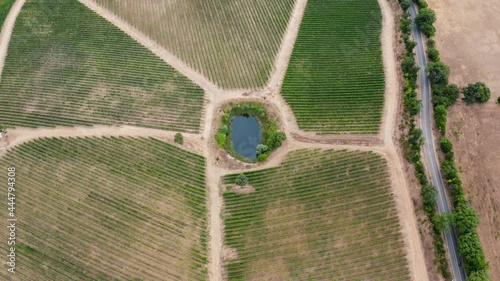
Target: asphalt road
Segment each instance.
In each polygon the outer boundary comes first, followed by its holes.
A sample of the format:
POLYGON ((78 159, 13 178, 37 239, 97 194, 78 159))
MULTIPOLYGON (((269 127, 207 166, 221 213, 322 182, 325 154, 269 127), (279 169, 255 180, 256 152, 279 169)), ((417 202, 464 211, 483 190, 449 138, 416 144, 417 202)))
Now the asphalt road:
MULTIPOLYGON (((437 203, 439 213, 450 213, 450 206, 445 189, 436 152, 436 150, 432 128, 432 124, 433 120, 431 108, 431 91, 430 82, 425 71, 427 63, 425 48, 421 32, 414 21, 417 14, 417 9, 414 3, 409 9, 413 23, 413 38, 417 44, 416 49, 418 63, 420 67, 420 90, 422 102, 421 119, 421 126, 425 140, 424 149, 424 155, 429 171, 432 183, 437 188, 438 194, 438 199, 437 203)), ((462 265, 462 260, 458 253, 456 233, 453 227, 451 230, 444 233, 445 241, 449 250, 450 255, 452 272, 455 281, 461 281, 466 280, 466 275, 462 265)))

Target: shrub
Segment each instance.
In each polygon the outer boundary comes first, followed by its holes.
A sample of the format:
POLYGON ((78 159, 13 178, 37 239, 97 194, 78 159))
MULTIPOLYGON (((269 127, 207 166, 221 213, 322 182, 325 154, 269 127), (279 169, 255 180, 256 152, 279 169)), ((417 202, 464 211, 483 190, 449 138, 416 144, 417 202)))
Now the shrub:
POLYGON ((441 150, 445 153, 451 152, 453 150, 453 146, 450 140, 446 137, 441 137, 440 140, 440 144, 441 150))
POLYGON ((272 150, 276 148, 280 147, 283 141, 286 140, 286 134, 283 132, 274 131, 273 133, 272 131, 268 137, 267 142, 268 147, 272 150))
POLYGON ((436 47, 436 43, 434 39, 430 38, 430 40, 429 38, 427 44, 429 48, 434 48, 436 47))
POLYGON ((183 143, 183 135, 180 133, 176 133, 174 137, 174 142, 182 145, 183 143))
POLYGON ((433 10, 426 8, 422 8, 419 12, 416 18, 415 17, 415 22, 419 27, 424 34, 428 37, 432 37, 435 33, 436 30, 433 24, 436 20, 436 16, 433 10))
POLYGON ((412 22, 410 18, 402 18, 401 20, 400 27, 403 33, 410 33, 412 28, 412 22))
POLYGON ((265 161, 268 157, 269 156, 268 153, 261 153, 263 154, 259 154, 258 157, 258 161, 261 162, 265 161))
POLYGON ((0 125, 0 134, 6 133, 7 131, 6 127, 0 125))
POLYGON ((429 7, 428 6, 428 4, 424 1, 426 0, 417 0, 415 1, 418 7, 422 9, 425 8, 429 7))
POLYGON ((474 271, 470 272, 468 277, 467 280, 470 281, 489 281, 490 279, 488 274, 486 270, 481 270, 477 271, 474 271))
POLYGON ((434 207, 437 201, 437 191, 435 187, 431 185, 427 185, 422 188, 422 195, 424 207, 429 207, 430 209, 434 209, 434 207))
POLYGON ((430 81, 434 85, 438 85, 442 87, 446 86, 448 84, 449 74, 450 76, 450 71, 449 67, 445 64, 441 62, 430 62, 427 66, 426 70, 429 76, 430 81))
POLYGON ((459 175, 458 170, 455 165, 454 161, 449 160, 445 160, 442 164, 441 167, 443 175, 447 180, 451 180, 455 178, 459 178, 459 175))
POLYGON ((227 135, 223 133, 217 133, 215 137, 218 144, 221 148, 226 148, 226 141, 227 135))
POLYGON ((266 153, 269 149, 269 147, 268 146, 263 144, 258 144, 260 145, 257 145, 256 149, 257 155, 260 155, 266 153))
POLYGON ((408 10, 408 9, 411 5, 411 0, 403 0, 400 2, 402 10, 404 11, 408 10))
MULTIPOLYGON (((460 90, 456 84, 452 84, 442 87, 438 92, 439 98, 441 98, 441 104, 445 106, 447 108, 454 103, 459 96, 460 92, 460 90)), ((437 102, 434 103, 437 105, 437 102)), ((433 98, 437 98, 436 96, 433 98)), ((433 89, 434 91, 434 86, 433 89)))
POLYGON ((482 103, 487 102, 490 98, 490 90, 485 83, 481 82, 478 82, 474 84, 470 84, 462 89, 462 94, 463 92, 464 96, 463 100, 468 104, 476 102, 482 103))
POLYGON ((497 102, 499 105, 500 103, 500 97, 498 97, 497 102))
POLYGON ((438 128, 442 133, 445 133, 446 131, 447 109, 442 105, 438 105, 440 106, 435 107, 434 115, 435 117, 435 121, 438 128))
POLYGON ((219 130, 220 133, 223 133, 227 135, 229 132, 229 127, 226 125, 222 125, 220 129, 219 130))
POLYGON ((430 60, 431 61, 436 62, 440 60, 440 55, 438 50, 434 48, 429 48, 427 51, 428 56, 430 60))
POLYGON ((249 181, 248 180, 247 176, 242 173, 241 173, 236 177, 235 182, 235 184, 240 186, 244 186, 248 184, 249 181))

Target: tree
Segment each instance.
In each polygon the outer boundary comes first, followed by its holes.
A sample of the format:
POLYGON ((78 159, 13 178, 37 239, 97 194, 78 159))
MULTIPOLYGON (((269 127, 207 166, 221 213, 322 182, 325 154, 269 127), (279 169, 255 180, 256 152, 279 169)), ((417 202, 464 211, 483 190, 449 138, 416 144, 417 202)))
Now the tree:
POLYGON ((438 50, 434 48, 429 48, 427 51, 428 56, 431 61, 436 62, 440 60, 440 55, 438 50))
POLYGON ((459 233, 463 233, 475 228, 479 225, 480 221, 477 215, 477 212, 466 203, 461 201, 453 210, 452 215, 452 221, 456 228, 459 233))
POLYGON ((400 4, 401 4, 401 9, 402 7, 403 11, 405 11, 410 7, 412 2, 410 1, 412 0, 402 0, 400 4))
POLYGON ((249 181, 248 180, 247 176, 242 173, 241 173, 236 177, 235 182, 235 184, 240 186, 244 186, 248 184, 249 181))
POLYGON ((445 153, 447 153, 453 150, 453 146, 451 142, 448 138, 443 136, 443 137, 440 138, 440 144, 441 150, 445 153))
POLYGON ((257 155, 260 155, 265 153, 269 150, 268 146, 263 144, 258 144, 260 145, 257 145, 256 149, 257 155))
POLYGON ((436 16, 433 10, 426 8, 422 8, 424 9, 420 9, 419 13, 415 19, 415 22, 419 27, 424 34, 428 37, 432 37, 435 33, 436 30, 433 24, 436 20, 436 16))
POLYGON ((267 144, 269 148, 269 149, 273 150, 272 149, 280 147, 283 141, 286 140, 286 136, 285 133, 281 132, 273 131, 269 136, 267 140, 267 144))
POLYGON ((474 84, 470 84, 462 89, 462 93, 464 94, 464 98, 463 99, 466 103, 470 104, 476 102, 482 103, 487 102, 490 98, 490 90, 485 83, 481 82, 478 82, 474 84))
POLYGON ((435 121, 438 128, 442 133, 445 133, 446 131, 447 111, 446 108, 442 105, 438 105, 440 106, 436 106, 434 111, 435 121))
POLYGON ((229 127, 227 125, 223 125, 219 130, 220 133, 223 133, 227 135, 229 131, 229 127))
POLYGON ((182 145, 183 143, 183 135, 180 133, 176 133, 174 137, 174 142, 182 145))
POLYGON ((443 233, 445 231, 449 230, 449 224, 451 220, 449 215, 447 214, 437 214, 432 217, 432 221, 434 226, 435 231, 439 233, 443 233))
POLYGON ((478 271, 474 271, 470 272, 468 277, 467 280, 470 281, 490 281, 490 278, 486 270, 480 270, 478 271))
POLYGON ((438 85, 442 87, 446 86, 448 83, 449 76, 450 74, 450 70, 449 66, 448 66, 442 62, 430 62, 427 66, 426 71, 428 74, 430 80, 433 85, 438 85))
POLYGON ((459 87, 455 84, 451 84, 443 87, 442 86, 441 93, 440 92, 442 99, 443 97, 443 102, 442 104, 447 108, 454 103, 457 99, 459 97, 460 91, 459 87))
POLYGON ((459 176, 458 169, 457 169, 455 164, 454 161, 449 160, 445 160, 442 164, 441 167, 443 175, 447 180, 450 180, 454 178, 458 178, 459 176))
POLYGON ((484 270, 488 268, 488 265, 485 258, 483 249, 476 231, 472 231, 459 235, 458 240, 458 249, 465 261, 464 265, 467 272, 478 271, 484 270))
POLYGON ((426 210, 426 211, 431 212, 434 208, 435 205, 437 201, 437 191, 435 187, 431 185, 427 185, 422 188, 422 193, 423 203, 426 210))
POLYGON ((500 97, 498 97, 497 102, 499 105, 500 103, 500 97))

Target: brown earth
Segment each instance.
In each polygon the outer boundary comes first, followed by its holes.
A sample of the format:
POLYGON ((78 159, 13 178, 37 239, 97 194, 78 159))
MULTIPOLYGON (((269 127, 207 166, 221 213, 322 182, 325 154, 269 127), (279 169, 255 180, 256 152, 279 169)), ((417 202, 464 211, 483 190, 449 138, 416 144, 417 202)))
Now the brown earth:
POLYGON ((450 82, 461 86, 478 81, 483 81, 490 87, 492 96, 488 104, 467 106, 460 102, 452 106, 448 115, 448 135, 453 143, 457 162, 468 198, 479 213, 481 221, 478 231, 487 259, 490 263, 490 272, 492 280, 500 280, 500 189, 500 175, 497 170, 500 163, 500 106, 495 103, 500 94, 500 28, 500 16, 500 2, 496 0, 477 1, 469 0, 428 0, 429 6, 436 11, 437 21, 435 25, 437 30, 436 36, 437 47, 441 54, 441 59, 451 67, 451 73, 450 82))

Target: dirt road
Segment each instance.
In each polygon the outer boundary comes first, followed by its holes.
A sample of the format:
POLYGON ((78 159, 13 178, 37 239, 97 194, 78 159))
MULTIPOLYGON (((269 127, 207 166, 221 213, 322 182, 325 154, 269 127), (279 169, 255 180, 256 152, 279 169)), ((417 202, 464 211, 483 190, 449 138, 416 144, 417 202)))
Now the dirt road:
POLYGON ((26 0, 16 0, 9 13, 3 25, 0 35, 0 83, 1 81, 2 73, 4 66, 10 40, 14 27, 17 18, 26 0))

